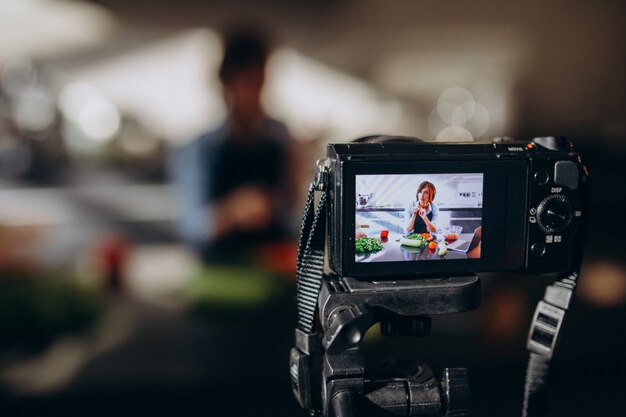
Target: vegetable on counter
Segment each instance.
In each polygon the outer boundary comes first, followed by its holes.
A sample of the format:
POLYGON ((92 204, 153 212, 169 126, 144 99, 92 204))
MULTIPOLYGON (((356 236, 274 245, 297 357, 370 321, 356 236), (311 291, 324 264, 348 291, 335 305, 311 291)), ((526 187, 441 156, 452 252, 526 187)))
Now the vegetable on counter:
POLYGON ((359 254, 374 252, 378 252, 384 248, 379 238, 360 237, 355 240, 355 249, 356 253, 361 253, 359 254))
POLYGON ((423 247, 427 245, 427 240, 422 234, 412 233, 411 233, 400 240, 401 244, 402 245, 420 248, 423 247))

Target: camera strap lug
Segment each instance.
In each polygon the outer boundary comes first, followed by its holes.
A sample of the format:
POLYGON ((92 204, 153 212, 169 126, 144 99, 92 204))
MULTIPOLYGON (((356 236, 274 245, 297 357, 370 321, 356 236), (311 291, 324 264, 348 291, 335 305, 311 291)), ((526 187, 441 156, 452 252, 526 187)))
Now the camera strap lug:
POLYGON ((316 164, 317 166, 316 176, 312 186, 318 191, 326 191, 328 184, 328 175, 330 167, 330 162, 329 158, 322 158, 318 159, 316 164))

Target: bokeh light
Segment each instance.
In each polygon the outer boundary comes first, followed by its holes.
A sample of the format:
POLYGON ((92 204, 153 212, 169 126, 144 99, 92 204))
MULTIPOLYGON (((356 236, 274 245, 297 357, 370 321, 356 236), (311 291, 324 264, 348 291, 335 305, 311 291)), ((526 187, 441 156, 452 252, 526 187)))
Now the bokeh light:
POLYGON ((118 130, 120 125, 120 116, 118 110, 108 101, 102 98, 95 98, 86 102, 84 106, 78 114, 78 118, 79 124, 87 136, 97 142, 104 142, 112 139, 115 134, 118 130))
POLYGON ((92 150, 113 139, 120 128, 121 118, 118 109, 95 88, 85 83, 78 82, 68 84, 61 92, 59 99, 59 106, 64 116, 71 125, 66 128, 66 140, 69 146, 75 149, 92 150))
POLYGON ((488 130, 490 123, 490 114, 486 107, 475 99, 473 94, 467 89, 460 87, 452 87, 441 93, 437 101, 437 105, 431 112, 428 119, 428 124, 430 132, 436 139, 436 141, 471 141, 484 135, 488 130))
POLYGON ((21 131, 31 137, 38 138, 42 138, 46 131, 50 129, 54 124, 56 120, 56 109, 54 101, 48 92, 39 88, 32 88, 20 94, 18 94, 14 102, 12 111, 14 120, 21 131))
POLYGON ((624 266, 612 261, 593 261, 584 265, 581 275, 578 291, 578 295, 587 302, 599 306, 613 308, 626 304, 626 269, 624 266))
POLYGON ((475 100, 472 94, 466 89, 459 87, 452 87, 441 94, 437 101, 437 111, 442 120, 449 125, 463 125, 474 115, 475 105, 475 100))

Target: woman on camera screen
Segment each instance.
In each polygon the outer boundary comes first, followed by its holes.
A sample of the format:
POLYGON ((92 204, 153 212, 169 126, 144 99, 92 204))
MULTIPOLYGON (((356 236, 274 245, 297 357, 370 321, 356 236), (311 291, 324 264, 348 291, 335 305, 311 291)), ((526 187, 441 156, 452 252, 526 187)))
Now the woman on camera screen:
POLYGON ((412 202, 405 210, 405 221, 406 227, 405 231, 408 233, 435 233, 437 230, 435 224, 437 220, 439 209, 433 202, 436 194, 436 188, 431 182, 423 181, 417 189, 416 196, 417 200, 412 202))

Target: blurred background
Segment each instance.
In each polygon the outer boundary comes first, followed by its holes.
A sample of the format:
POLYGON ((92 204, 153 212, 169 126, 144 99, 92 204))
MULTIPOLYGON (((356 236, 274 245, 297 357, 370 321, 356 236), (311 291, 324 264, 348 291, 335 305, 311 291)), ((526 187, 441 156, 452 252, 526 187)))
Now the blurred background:
MULTIPOLYGON (((203 132, 216 129, 228 114, 217 73, 223 50, 221 33, 239 25, 251 25, 267 33, 275 47, 268 63, 262 102, 267 113, 287 125, 297 149, 293 211, 285 220, 296 232, 305 188, 326 143, 379 133, 410 135, 433 141, 479 141, 499 137, 568 136, 583 154, 593 179, 584 262, 577 300, 565 326, 548 409, 553 416, 623 415, 626 405, 624 380, 626 341, 626 223, 619 219, 626 213, 626 5, 620 1, 531 1, 509 4, 481 0, 470 2, 335 0, 290 2, 283 0, 244 1, 82 0, 6 0, 0 3, 0 412, 4 415, 127 415, 304 416, 291 396, 287 364, 295 324, 294 239, 259 250, 249 261, 233 264, 207 263, 181 241, 175 227, 180 211, 171 186, 170 156, 203 132)), ((483 306, 477 312, 433 319, 433 334, 425 339, 385 339, 370 331, 365 344, 372 357, 385 355, 424 359, 439 374, 444 366, 469 366, 477 416, 519 415, 525 364, 524 342, 532 309, 550 278, 491 273, 483 277, 483 306)))

